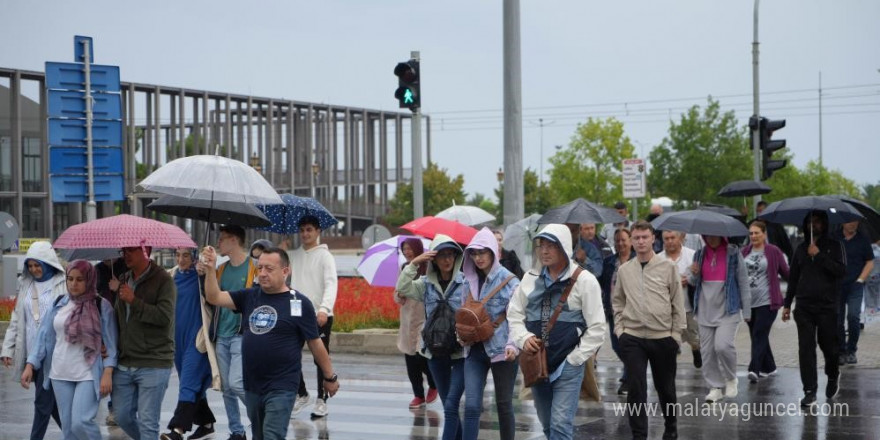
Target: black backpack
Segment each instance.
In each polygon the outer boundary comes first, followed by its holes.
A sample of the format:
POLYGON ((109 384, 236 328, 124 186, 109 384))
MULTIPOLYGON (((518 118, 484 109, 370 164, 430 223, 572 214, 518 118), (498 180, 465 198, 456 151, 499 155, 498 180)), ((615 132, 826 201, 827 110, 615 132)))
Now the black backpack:
POLYGON ((455 325, 455 312, 449 304, 448 298, 441 298, 437 303, 435 308, 427 319, 422 332, 422 336, 426 347, 432 356, 448 356, 462 349, 457 340, 455 325))

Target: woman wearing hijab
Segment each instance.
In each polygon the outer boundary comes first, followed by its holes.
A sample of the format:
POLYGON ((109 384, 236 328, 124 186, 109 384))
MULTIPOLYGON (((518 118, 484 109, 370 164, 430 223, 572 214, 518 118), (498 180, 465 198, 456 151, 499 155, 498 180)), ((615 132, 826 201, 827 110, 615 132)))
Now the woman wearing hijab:
POLYGON ((735 341, 737 329, 741 320, 749 321, 751 317, 751 291, 749 286, 748 275, 743 258, 736 246, 729 244, 726 238, 717 236, 703 236, 706 247, 696 252, 691 270, 693 275, 692 281, 696 288, 694 298, 694 309, 695 319, 699 326, 701 353, 703 362, 702 371, 710 391, 704 399, 708 402, 721 401, 724 397, 733 398, 738 394, 738 381, 736 377, 736 352, 735 341))
MULTIPOLYGON (((64 269, 58 259, 55 251, 48 242, 40 241, 32 244, 27 252, 24 267, 19 282, 20 287, 15 308, 8 327, 0 354, 0 361, 7 367, 13 366, 13 377, 20 377, 24 369, 27 357, 34 351, 40 326, 56 298, 63 296, 66 292, 64 269)), ((60 420, 53 392, 51 388, 35 387, 34 416, 30 440, 43 440, 51 417, 61 426, 60 420)), ((34 369, 35 381, 42 383, 44 378, 44 369, 34 369)))
POLYGON ((484 307, 493 323, 497 324, 490 339, 465 346, 464 385, 465 393, 465 412, 463 434, 463 440, 477 440, 479 433, 479 425, 484 393, 488 372, 492 371, 501 440, 514 440, 515 422, 513 404, 513 391, 518 367, 517 358, 519 351, 510 334, 506 314, 510 299, 519 284, 519 278, 500 264, 497 240, 489 229, 484 227, 473 238, 465 250, 462 271, 467 281, 467 291, 475 301, 483 301, 494 292, 493 296, 485 303, 484 307))
POLYGON ((117 325, 113 309, 109 302, 98 295, 96 287, 97 275, 93 266, 84 260, 75 260, 69 264, 66 280, 68 294, 55 300, 41 325, 34 351, 29 354, 21 379, 21 385, 27 389, 35 377, 34 370, 44 369, 43 381, 34 385, 48 390, 51 382, 62 421, 63 438, 67 440, 96 440, 101 438, 101 433, 95 421, 101 397, 109 394, 112 389, 112 373, 117 361, 117 325))

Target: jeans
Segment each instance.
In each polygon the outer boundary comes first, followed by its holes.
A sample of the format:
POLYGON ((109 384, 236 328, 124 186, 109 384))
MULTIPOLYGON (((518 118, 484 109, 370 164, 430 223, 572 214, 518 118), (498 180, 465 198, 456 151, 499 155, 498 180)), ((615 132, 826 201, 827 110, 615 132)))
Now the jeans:
POLYGON ((839 353, 844 354, 856 353, 860 334, 860 316, 863 296, 864 294, 864 284, 855 282, 842 285, 839 297, 838 320, 838 329, 839 353))
POLYGON ((577 410, 581 384, 583 380, 586 365, 575 366, 564 360, 564 366, 561 374, 554 382, 545 382, 531 386, 538 418, 542 425, 545 437, 549 440, 570 440, 573 436, 573 420, 577 410))
POLYGON ((59 427, 62 427, 61 420, 57 406, 51 382, 48 390, 43 388, 44 377, 43 376, 43 369, 35 369, 34 374, 33 385, 35 389, 34 412, 30 440, 43 440, 51 417, 55 420, 59 427))
POLYGON ((248 416, 252 424, 252 440, 285 440, 293 406, 297 395, 295 391, 274 390, 263 394, 246 391, 245 402, 248 416))
POLYGON ((52 383, 62 422, 62 431, 64 440, 101 440, 101 434, 95 420, 98 410, 99 402, 95 393, 94 382, 91 380, 76 382, 52 379, 52 383))
MULTIPOLYGON (((333 317, 329 316, 323 327, 319 325, 319 336, 328 354, 330 353, 330 338, 332 327, 333 317)), ((326 378, 316 360, 315 363, 317 374, 317 397, 326 401, 329 396, 324 389, 324 376, 326 378)), ((300 382, 298 392, 298 396, 307 396, 308 392, 303 375, 301 370, 300 375, 300 382)), ((305 346, 305 341, 302 345, 305 346)))
POLYGON ((425 398, 424 382, 423 375, 426 376, 428 382, 429 388, 436 388, 434 381, 427 364, 427 359, 419 354, 413 355, 404 355, 407 372, 408 377, 411 383, 413 391, 415 397, 425 398))
POLYGON ((159 422, 161 411, 161 406, 171 373, 171 368, 129 368, 123 367, 114 369, 112 397, 117 424, 128 436, 135 440, 150 440, 158 438, 159 422))
POLYGON ((218 337, 216 343, 216 357, 223 390, 223 399, 228 421, 229 430, 234 434, 245 434, 245 429, 241 421, 239 402, 245 403, 245 394, 243 383, 241 344, 242 338, 240 334, 230 337, 218 337))
POLYGON ((677 432, 677 421, 676 414, 667 412, 668 405, 675 405, 677 401, 675 386, 675 378, 677 365, 676 356, 679 344, 674 338, 650 339, 640 338, 625 333, 620 337, 621 350, 624 362, 629 372, 628 384, 629 388, 626 404, 628 409, 632 411, 628 417, 633 439, 646 439, 648 435, 648 414, 643 409, 647 399, 647 367, 650 362, 654 384, 660 403, 660 409, 664 417, 665 428, 667 432, 677 432))
POLYGON ((769 341, 769 334, 773 323, 777 316, 777 311, 771 311, 769 305, 752 308, 751 320, 748 322, 751 338, 751 360, 747 371, 758 373, 769 373, 776 370, 776 365, 769 341))
POLYGON ((517 360, 492 362, 484 350, 484 345, 480 343, 471 347, 469 354, 465 360, 464 367, 465 411, 463 433, 463 440, 477 440, 479 433, 479 425, 484 391, 489 370, 491 369, 495 386, 495 395, 501 440, 513 440, 515 432, 515 422, 513 406, 513 392, 518 366, 517 360))
POLYGON ((433 377, 444 408, 444 424, 442 440, 462 440, 462 428, 459 413, 460 400, 464 392, 464 359, 452 359, 448 356, 435 356, 428 360, 428 365, 433 377))
POLYGON ((798 306, 794 311, 794 319, 797 326, 798 338, 800 375, 805 392, 816 392, 818 388, 816 350, 817 340, 819 346, 823 353, 825 361, 825 372, 828 377, 835 377, 839 374, 838 355, 839 346, 836 333, 837 317, 836 311, 832 308, 827 309, 807 306, 798 306))

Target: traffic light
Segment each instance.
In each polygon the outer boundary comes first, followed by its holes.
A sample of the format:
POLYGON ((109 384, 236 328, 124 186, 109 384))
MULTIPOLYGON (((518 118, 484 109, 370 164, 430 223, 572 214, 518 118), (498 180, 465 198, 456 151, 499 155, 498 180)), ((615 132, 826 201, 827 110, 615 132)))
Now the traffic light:
POLYGON ((774 132, 785 127, 787 121, 783 120, 770 120, 766 118, 760 118, 759 131, 760 147, 762 151, 762 180, 769 179, 775 171, 784 168, 787 164, 787 160, 782 160, 772 159, 773 153, 786 147, 786 141, 783 139, 771 140, 772 136, 774 132))
POLYGON ((400 108, 408 108, 414 112, 420 107, 420 62, 414 59, 409 60, 409 61, 398 63, 394 70, 394 74, 398 77, 398 86, 394 96, 398 99, 400 108))

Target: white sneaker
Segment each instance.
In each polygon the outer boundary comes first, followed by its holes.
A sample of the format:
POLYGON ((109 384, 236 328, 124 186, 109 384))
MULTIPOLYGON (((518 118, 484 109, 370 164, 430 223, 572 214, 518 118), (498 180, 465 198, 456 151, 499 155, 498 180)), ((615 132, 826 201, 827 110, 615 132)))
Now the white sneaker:
POLYGON ((748 374, 748 378, 750 382, 754 383, 758 382, 759 378, 760 377, 758 373, 751 371, 749 371, 748 374))
POLYGON ((311 416, 314 418, 321 418, 327 416, 329 413, 327 406, 326 399, 316 399, 313 411, 312 410, 311 416))
POLYGON ((720 388, 712 388, 706 396, 704 400, 709 403, 716 402, 723 400, 724 396, 720 388))
POLYGON ((735 378, 726 382, 725 387, 725 397, 729 398, 733 398, 737 396, 738 392, 738 380, 739 379, 735 378))
POLYGON ((304 396, 298 396, 295 401, 294 408, 292 414, 294 416, 301 412, 304 408, 310 404, 310 398, 309 394, 304 396))
POLYGON ((766 373, 762 372, 758 374, 761 378, 773 376, 777 375, 777 371, 779 370, 773 370, 773 371, 766 373))

